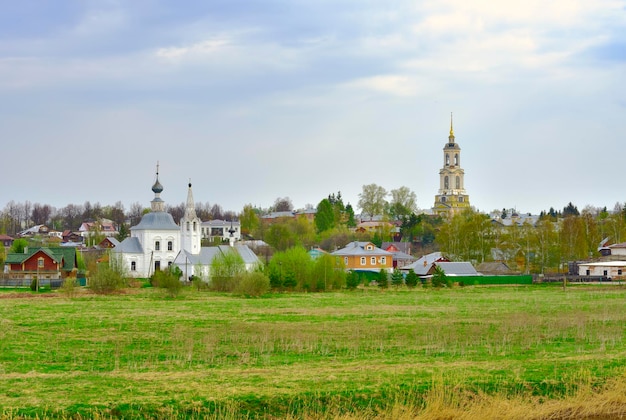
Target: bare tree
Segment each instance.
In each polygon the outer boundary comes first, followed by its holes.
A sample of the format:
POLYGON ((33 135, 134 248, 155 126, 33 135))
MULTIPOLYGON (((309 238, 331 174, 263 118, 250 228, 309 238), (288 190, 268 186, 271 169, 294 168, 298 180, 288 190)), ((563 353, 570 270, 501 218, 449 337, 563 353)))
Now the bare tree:
POLYGON ((278 212, 288 211, 292 211, 293 209, 293 205, 291 200, 288 196, 283 198, 279 197, 274 201, 273 211, 278 212))

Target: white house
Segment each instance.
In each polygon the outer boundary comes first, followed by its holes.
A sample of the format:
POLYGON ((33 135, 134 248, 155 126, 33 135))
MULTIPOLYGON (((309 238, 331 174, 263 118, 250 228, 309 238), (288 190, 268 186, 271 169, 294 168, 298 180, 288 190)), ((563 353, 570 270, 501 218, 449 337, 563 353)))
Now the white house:
POLYGON ((239 221, 226 221, 217 219, 214 220, 202 222, 202 238, 205 239, 218 237, 223 241, 229 241, 231 237, 234 237, 237 242, 241 239, 241 226, 239 221))
POLYGON ((614 279, 623 279, 626 274, 626 261, 607 261, 603 262, 578 263, 579 276, 602 276, 614 279))

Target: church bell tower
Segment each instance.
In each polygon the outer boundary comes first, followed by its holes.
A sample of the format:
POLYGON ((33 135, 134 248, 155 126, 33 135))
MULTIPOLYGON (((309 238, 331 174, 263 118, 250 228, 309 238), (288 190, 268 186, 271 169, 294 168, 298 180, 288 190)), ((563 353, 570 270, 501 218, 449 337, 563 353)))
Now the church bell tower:
POLYGON ((188 193, 185 211, 184 215, 180 222, 182 244, 182 248, 191 254, 196 255, 200 253, 201 249, 201 221, 196 214, 192 190, 191 180, 188 185, 188 193))
POLYGON ((464 171, 461 167, 461 150, 458 144, 455 140, 453 125, 452 115, 451 113, 450 130, 448 140, 443 149, 443 167, 440 171, 440 185, 433 209, 434 214, 441 216, 461 211, 470 207, 469 197, 464 187, 464 171))

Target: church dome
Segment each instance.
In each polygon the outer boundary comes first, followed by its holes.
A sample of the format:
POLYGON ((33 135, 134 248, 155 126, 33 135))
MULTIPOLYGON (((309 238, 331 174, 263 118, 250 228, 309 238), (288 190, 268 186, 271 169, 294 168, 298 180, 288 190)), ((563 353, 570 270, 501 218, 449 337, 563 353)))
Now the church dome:
POLYGON ((158 177, 157 178, 153 186, 152 185, 152 190, 155 194, 159 194, 163 191, 163 187, 161 183, 159 182, 158 177))
POLYGON ((174 222, 173 218, 170 214, 166 212, 151 212, 144 215, 141 220, 139 224, 131 228, 131 230, 179 230, 179 226, 174 222))

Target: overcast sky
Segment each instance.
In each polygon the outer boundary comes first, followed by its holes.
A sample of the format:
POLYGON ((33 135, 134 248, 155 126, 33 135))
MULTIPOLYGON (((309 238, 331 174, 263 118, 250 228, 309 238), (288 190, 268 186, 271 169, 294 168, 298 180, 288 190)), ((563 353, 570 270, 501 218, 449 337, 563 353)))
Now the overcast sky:
POLYGON ((161 197, 170 205, 185 201, 188 179, 192 180, 195 199, 239 212, 246 203, 267 208, 279 197, 289 197, 298 209, 339 191, 355 208, 363 185, 375 183, 389 190, 405 186, 416 192, 419 208, 431 208, 439 187, 439 171, 453 111, 456 140, 461 147, 466 189, 472 205, 482 211, 515 207, 524 213, 564 207, 570 200, 581 209, 587 205, 610 207, 626 200, 624 177, 626 104, 626 1, 604 0, 503 1, 483 0, 398 1, 340 0, 192 1, 138 0, 22 1, 0 0, 0 136, 2 147, 1 209, 9 200, 45 203, 58 207, 89 202, 149 205, 157 160, 164 191, 161 197))

